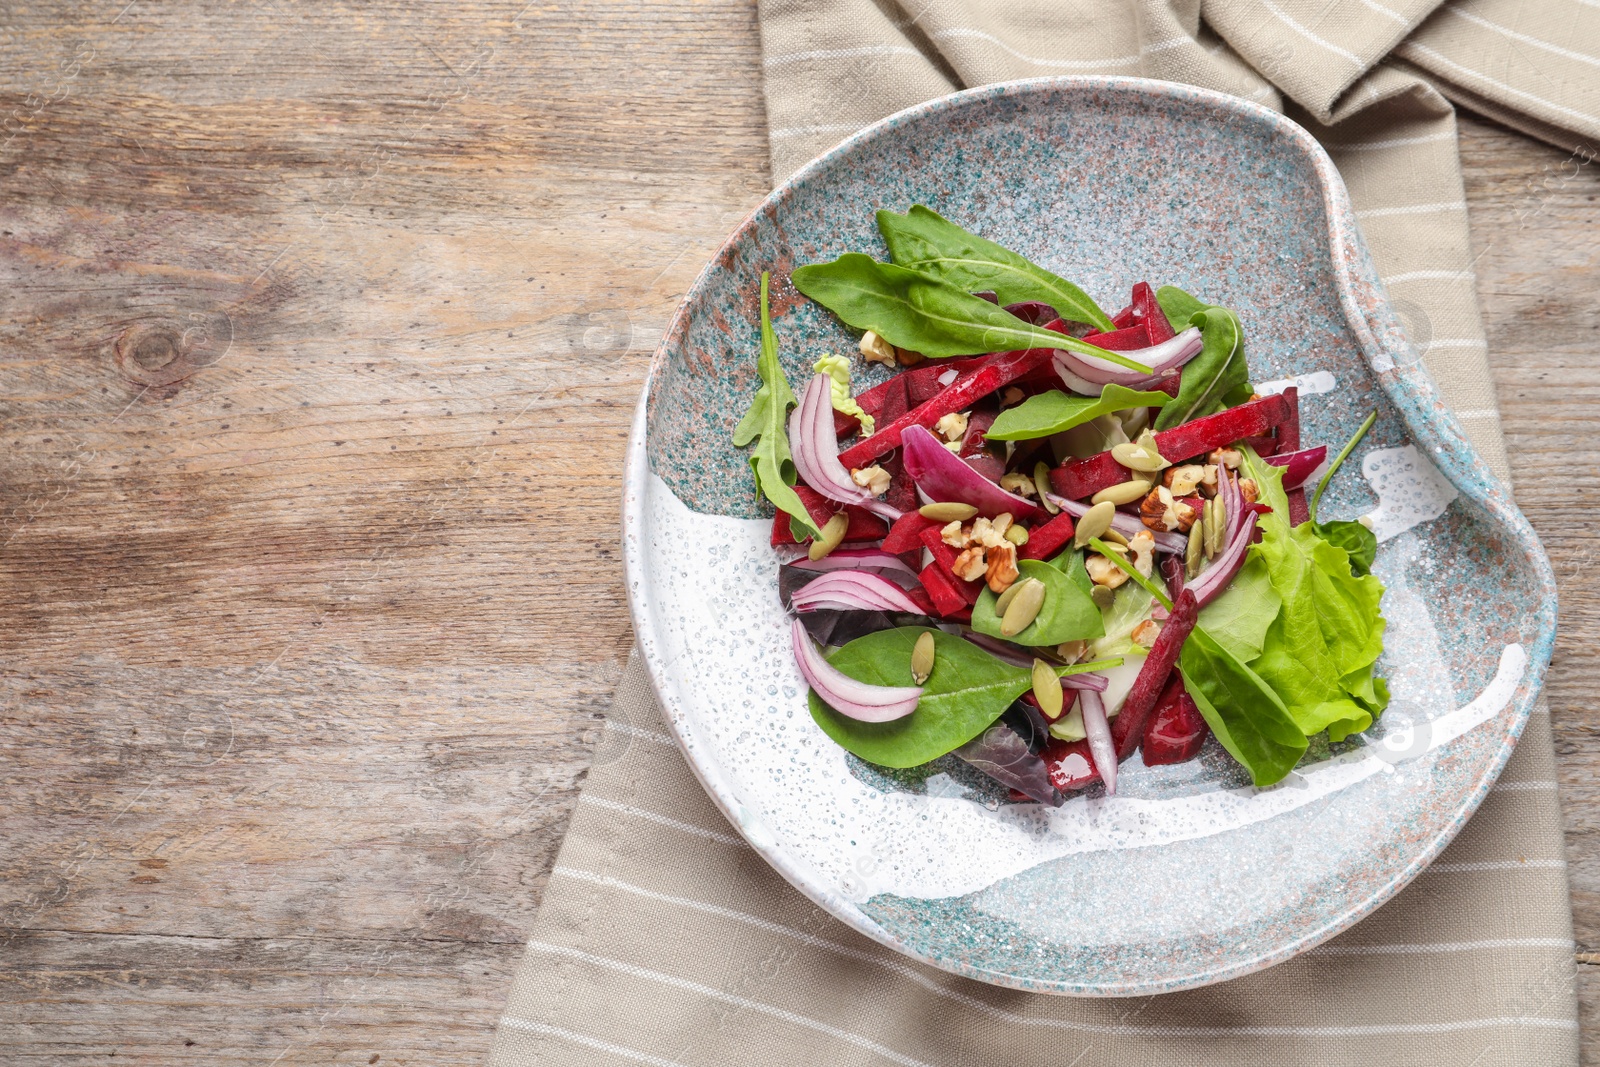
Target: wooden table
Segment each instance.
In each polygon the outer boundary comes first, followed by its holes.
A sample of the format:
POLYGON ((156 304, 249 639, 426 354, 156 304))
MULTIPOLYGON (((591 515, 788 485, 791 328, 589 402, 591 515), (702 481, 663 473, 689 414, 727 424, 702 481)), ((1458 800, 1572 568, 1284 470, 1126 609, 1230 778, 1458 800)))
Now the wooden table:
MULTIPOLYGON (((0 1057, 6 1063, 470 1064, 485 1050, 630 642, 617 549, 620 468, 630 407, 666 318, 711 250, 769 187, 756 20, 750 0, 407 5, 134 3, 98 8, 56 2, 13 6, 0 39, 0 217, 4 618, 0 1057)), ((1596 676, 1595 508, 1581 494, 1600 486, 1600 184, 1595 167, 1481 121, 1464 122, 1464 150, 1482 296, 1520 497, 1563 577, 1563 630, 1548 688, 1555 715, 1591 1059, 1600 1061, 1599 720, 1586 680, 1596 676)))

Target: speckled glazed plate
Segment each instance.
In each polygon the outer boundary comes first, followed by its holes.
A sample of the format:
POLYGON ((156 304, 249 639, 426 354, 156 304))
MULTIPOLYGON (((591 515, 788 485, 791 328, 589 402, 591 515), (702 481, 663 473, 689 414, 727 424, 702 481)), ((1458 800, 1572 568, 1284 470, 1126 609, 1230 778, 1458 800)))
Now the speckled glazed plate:
MULTIPOLYGON (((754 849, 811 899, 871 938, 952 972, 1020 989, 1079 995, 1142 995, 1216 982, 1279 962, 1340 932, 1387 900, 1439 853, 1478 806, 1523 729, 1550 654, 1555 626, 1554 579, 1535 535, 1445 409, 1386 300, 1332 163, 1306 131, 1261 106, 1194 88, 1136 79, 1060 77, 968 90, 900 113, 856 135, 779 187, 733 235, 689 292, 660 345, 632 432, 625 492, 625 558, 636 636, 672 728, 705 788, 754 849), (1324 517, 1375 516, 1389 630, 1381 666, 1394 698, 1370 733, 1313 751, 1285 783, 1258 791, 1214 742, 1192 763, 1153 768, 1124 763, 1114 799, 1092 790, 1057 809, 1008 802, 951 756, 911 773, 883 774, 834 745, 811 720, 778 597, 768 518, 731 431, 757 388, 758 274, 773 272, 775 327, 789 381, 801 384, 821 353, 854 350, 855 336, 787 284, 791 268, 857 250, 885 257, 872 212, 921 202, 1075 280, 1107 307, 1119 307, 1135 280, 1175 284, 1240 312, 1255 381, 1299 379, 1305 442, 1341 444, 1374 406, 1380 419, 1323 503, 1324 517)), ((857 389, 881 375, 857 368, 857 389)))

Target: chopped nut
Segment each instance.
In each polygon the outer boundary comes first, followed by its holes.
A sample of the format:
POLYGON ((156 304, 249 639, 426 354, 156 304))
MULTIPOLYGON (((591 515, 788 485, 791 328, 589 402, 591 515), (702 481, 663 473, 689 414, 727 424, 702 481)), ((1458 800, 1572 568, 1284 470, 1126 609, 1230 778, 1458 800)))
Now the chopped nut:
POLYGON ((1157 486, 1140 502, 1140 514, 1143 524, 1149 529, 1164 532, 1176 531, 1187 532, 1197 516, 1195 509, 1183 501, 1176 499, 1172 490, 1164 486, 1157 486))
POLYGON ((1021 389, 1015 386, 1010 386, 1001 394, 1001 407, 1007 407, 1014 406, 1021 403, 1026 396, 1021 389))
POLYGON ((952 412, 943 416, 936 422, 934 430, 948 441, 959 441, 965 436, 968 424, 968 414, 952 412))
POLYGON ((1259 489, 1256 482, 1252 479, 1248 478, 1244 478, 1239 480, 1238 486, 1243 497, 1247 503, 1255 503, 1259 497, 1259 489))
POLYGON ((1146 530, 1142 530, 1135 534, 1128 544, 1133 554, 1135 569, 1141 574, 1147 577, 1151 575, 1153 568, 1153 560, 1155 544, 1153 534, 1146 530))
POLYGON ((891 475, 878 464, 865 468, 850 470, 851 479, 856 485, 867 489, 875 496, 881 495, 889 489, 891 482, 891 475))
POLYGON ((1002 476, 999 482, 1000 487, 1012 493, 1031 500, 1038 495, 1036 484, 1033 478, 1020 472, 1011 472, 1002 476))
POLYGON ((895 348, 895 352, 901 365, 906 366, 911 366, 921 362, 926 358, 920 353, 899 348, 895 348))
MULTIPOLYGON (((1170 468, 1164 472, 1163 483, 1177 497, 1191 495, 1204 479, 1205 466, 1197 464, 1187 464, 1182 466, 1170 468)), ((1215 483, 1215 471, 1211 480, 1215 483)))
POLYGON ((1002 537, 1004 537, 1014 520, 1010 512, 1002 512, 990 520, 992 526, 995 532, 1002 537))
POLYGON ((1128 575, 1119 567, 1098 553, 1091 553, 1086 556, 1086 570, 1094 584, 1108 589, 1116 589, 1128 581, 1128 575))
POLYGON ((1057 646, 1056 653, 1061 659, 1070 664, 1079 659, 1088 648, 1088 640, 1076 640, 1063 643, 1057 646))
POLYGON ((957 557, 952 568, 957 577, 970 582, 986 575, 985 549, 979 546, 973 546, 962 551, 957 557))
POLYGON ((959 455, 963 447, 963 443, 960 439, 949 441, 943 443, 945 448, 954 454, 959 455))
POLYGON ((1016 565, 1016 548, 1008 542, 1002 541, 1000 545, 991 547, 986 552, 985 578, 990 589, 998 594, 1009 588, 1019 577, 1019 571, 1016 565))
POLYGON ((1202 477, 1197 487, 1201 495, 1207 498, 1214 497, 1218 490, 1218 466, 1214 464, 1206 464, 1203 468, 1202 477))
POLYGON ((1237 470, 1242 463, 1242 454, 1235 449, 1219 448, 1212 451, 1208 457, 1208 463, 1227 467, 1232 470, 1237 470))
POLYGON ((867 363, 876 362, 892 367, 896 366, 897 362, 895 348, 874 332, 869 330, 864 333, 859 343, 859 348, 867 363))
POLYGON ((1145 648, 1152 647, 1161 630, 1161 626, 1151 619, 1146 619, 1137 625, 1130 635, 1133 642, 1145 648))
POLYGON ((964 528, 960 521, 952 521, 941 529, 941 540, 946 544, 955 548, 966 548, 970 543, 970 527, 964 528))
POLYGON ((985 548, 992 548, 1004 543, 1002 530, 997 529, 991 520, 980 516, 974 520, 971 527, 969 545, 975 545, 985 548))

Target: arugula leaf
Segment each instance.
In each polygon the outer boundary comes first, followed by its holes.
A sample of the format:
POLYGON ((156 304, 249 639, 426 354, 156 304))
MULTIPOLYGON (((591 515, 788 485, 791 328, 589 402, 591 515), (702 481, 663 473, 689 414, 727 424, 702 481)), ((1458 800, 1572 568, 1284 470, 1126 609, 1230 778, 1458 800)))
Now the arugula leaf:
POLYGON ((967 231, 920 204, 912 206, 906 216, 882 209, 875 214, 879 227, 895 264, 929 273, 968 293, 987 290, 996 293, 1001 305, 1037 300, 1053 306, 1062 318, 1094 325, 1099 331, 1110 332, 1116 328, 1104 311, 1079 287, 998 244, 967 231))
POLYGON ((1250 665, 1279 695, 1306 736, 1328 730, 1330 739, 1339 740, 1350 733, 1365 730, 1386 702, 1371 669, 1382 651, 1385 622, 1379 609, 1384 585, 1375 575, 1354 575, 1349 552, 1319 535, 1311 522, 1290 528, 1281 469, 1267 464, 1247 448, 1244 460, 1260 491, 1260 501, 1274 510, 1260 518, 1263 540, 1249 551, 1266 565, 1272 586, 1282 599, 1282 608, 1267 631, 1260 656, 1250 665))
POLYGON ((891 344, 934 358, 1040 348, 1068 349, 1149 374, 1152 369, 1117 353, 1106 351, 1072 337, 1033 326, 992 303, 936 277, 893 264, 880 263, 861 253, 848 253, 831 262, 798 267, 790 277, 798 291, 828 308, 848 325, 877 333, 891 344))
POLYGON ((1002 636, 1000 619, 993 610, 998 596, 985 587, 973 609, 971 625, 979 633, 1027 646, 1052 646, 1067 641, 1098 637, 1104 632, 1099 609, 1069 574, 1048 562, 1029 560, 1018 560, 1019 579, 1036 578, 1044 584, 1046 590, 1043 605, 1035 621, 1015 635, 1002 636))
POLYGON ((1249 771, 1256 786, 1272 785, 1286 776, 1309 746, 1306 736, 1270 684, 1198 625, 1183 644, 1179 662, 1187 691, 1223 747, 1249 771))
POLYGON ((758 489, 780 510, 790 515, 791 529, 797 537, 821 536, 802 501, 792 488, 798 477, 791 455, 784 424, 789 410, 797 403, 779 362, 776 339, 771 324, 768 301, 769 274, 763 271, 760 284, 761 350, 757 366, 763 383, 747 412, 734 430, 732 443, 739 448, 749 444, 759 436, 761 441, 750 455, 749 461, 758 489))
POLYGON ((1268 629, 1281 608, 1282 600, 1271 584, 1266 565, 1259 557, 1251 556, 1220 595, 1200 611, 1197 621, 1214 640, 1242 662, 1249 663, 1261 654, 1268 629))
POLYGON ((971 740, 993 723, 1016 698, 1033 686, 1031 669, 1009 665, 960 637, 921 627, 901 627, 867 635, 850 642, 829 657, 829 663, 856 680, 878 685, 905 686, 915 685, 909 670, 914 643, 925 631, 934 635, 936 664, 913 714, 888 723, 866 723, 837 714, 812 691, 808 699, 812 716, 826 734, 845 749, 872 763, 891 768, 913 767, 937 758, 971 740))
POLYGON ((987 440, 1024 440, 1048 436, 1082 425, 1101 415, 1139 407, 1165 407, 1173 398, 1163 391, 1137 391, 1115 384, 1108 384, 1099 397, 1071 396, 1060 390, 1051 390, 1029 398, 1021 404, 1003 411, 984 435, 987 440))
POLYGON ((1158 432, 1225 409, 1227 395, 1248 383, 1249 373, 1245 355, 1242 327, 1233 311, 1218 307, 1208 307, 1193 316, 1188 324, 1202 328, 1203 350, 1182 368, 1178 396, 1164 407, 1153 426, 1158 432))
POLYGON ((1346 550, 1350 557, 1352 571, 1357 575, 1368 574, 1376 558, 1377 540, 1374 532, 1359 521, 1345 520, 1313 524, 1315 532, 1329 542, 1346 550))

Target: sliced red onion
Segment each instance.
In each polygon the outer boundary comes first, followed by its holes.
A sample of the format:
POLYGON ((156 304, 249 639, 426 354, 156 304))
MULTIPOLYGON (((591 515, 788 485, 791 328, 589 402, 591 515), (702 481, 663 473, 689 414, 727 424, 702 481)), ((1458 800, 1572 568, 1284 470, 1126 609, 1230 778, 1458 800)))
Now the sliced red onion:
POLYGON ((972 631, 964 631, 961 636, 969 642, 993 655, 1002 661, 1014 666, 1029 667, 1032 663, 1033 656, 1024 653, 1018 645, 972 631))
POLYGON ((1023 497, 1007 492, 975 471, 945 447, 932 432, 921 426, 910 426, 901 435, 905 471, 914 480, 919 491, 935 502, 961 502, 977 507, 982 515, 991 518, 1007 511, 1016 519, 1033 519, 1041 512, 1037 506, 1023 497))
POLYGON ((1092 691, 1099 693, 1105 692, 1110 684, 1105 675, 1095 672, 1088 672, 1063 676, 1060 680, 1065 688, 1092 691))
MULTIPOLYGON (((1115 512, 1110 527, 1130 539, 1139 532, 1149 531, 1154 538, 1156 550, 1165 553, 1181 553, 1186 550, 1187 540, 1184 535, 1172 532, 1154 531, 1145 526, 1139 517, 1119 510, 1115 512)), ((1079 519, 1090 510, 1090 505, 1049 493, 1047 498, 1059 508, 1079 519)))
POLYGON ((1224 590, 1242 567, 1253 535, 1257 517, 1254 512, 1245 511, 1242 519, 1223 549, 1215 558, 1186 588, 1193 592, 1199 606, 1204 607, 1224 590))
POLYGON ((1078 699, 1086 735, 1095 767, 1104 783, 1107 797, 1115 794, 1118 761, 1116 757, 1116 751, 1102 698, 1099 692, 1092 690, 1082 690, 1078 699))
POLYGON ((1150 374, 1134 371, 1098 357, 1084 355, 1064 349, 1055 350, 1053 359, 1056 370, 1068 387, 1074 391, 1097 395, 1105 384, 1117 384, 1132 388, 1147 386, 1189 361, 1203 349, 1203 341, 1198 327, 1190 327, 1167 341, 1142 349, 1117 353, 1152 368, 1150 374))
POLYGON ((852 570, 871 571, 907 586, 920 583, 917 573, 904 562, 900 557, 876 548, 848 550, 840 548, 820 560, 801 558, 793 561, 792 565, 807 570, 824 573, 840 570, 852 570))
POLYGON ((801 479, 814 491, 835 502, 858 505, 891 522, 901 518, 900 511, 853 482, 848 471, 838 459, 838 442, 834 427, 830 376, 818 372, 807 386, 799 405, 790 416, 789 431, 791 454, 801 479))
POLYGON ((915 711, 923 691, 922 687, 892 687, 876 686, 852 679, 827 662, 812 642, 802 622, 793 620, 791 633, 796 661, 802 676, 823 701, 842 715, 865 722, 885 722, 905 717, 915 711))
POLYGON ((923 608, 910 598, 901 587, 866 571, 831 571, 811 581, 791 596, 793 610, 802 611, 830 608, 842 610, 884 610, 922 614, 923 608))
POLYGON ((1326 459, 1327 445, 1288 453, 1283 453, 1264 458, 1264 462, 1270 465, 1286 467, 1283 479, 1283 487, 1286 491, 1301 487, 1326 459))

